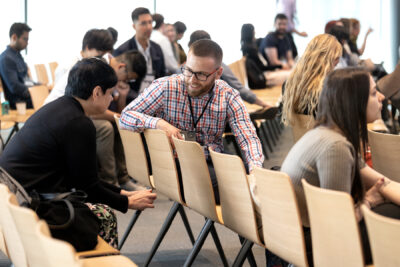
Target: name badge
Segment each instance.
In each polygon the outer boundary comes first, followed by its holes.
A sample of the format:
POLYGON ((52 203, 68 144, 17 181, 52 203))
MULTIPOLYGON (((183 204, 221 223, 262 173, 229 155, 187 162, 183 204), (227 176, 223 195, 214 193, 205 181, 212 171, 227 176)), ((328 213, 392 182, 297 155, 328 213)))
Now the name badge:
POLYGON ((187 142, 188 141, 192 141, 196 142, 196 133, 193 131, 183 131, 182 129, 181 134, 187 142))

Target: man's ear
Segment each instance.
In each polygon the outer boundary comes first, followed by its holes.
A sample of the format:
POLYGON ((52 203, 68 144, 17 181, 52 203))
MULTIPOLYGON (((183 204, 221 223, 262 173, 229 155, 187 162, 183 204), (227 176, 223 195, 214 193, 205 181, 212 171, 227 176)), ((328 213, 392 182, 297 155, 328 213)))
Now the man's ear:
POLYGON ((18 38, 16 33, 15 33, 11 35, 10 39, 15 42, 18 38))
POLYGON ((103 94, 102 90, 100 86, 96 86, 93 90, 92 92, 92 96, 94 100, 98 98, 98 97, 103 95, 103 94))
POLYGON ((136 27, 134 22, 132 25, 132 26, 135 31, 136 31, 136 27))
POLYGON ((220 79, 220 78, 222 75, 223 71, 223 67, 222 66, 217 70, 216 74, 217 72, 216 79, 220 79))

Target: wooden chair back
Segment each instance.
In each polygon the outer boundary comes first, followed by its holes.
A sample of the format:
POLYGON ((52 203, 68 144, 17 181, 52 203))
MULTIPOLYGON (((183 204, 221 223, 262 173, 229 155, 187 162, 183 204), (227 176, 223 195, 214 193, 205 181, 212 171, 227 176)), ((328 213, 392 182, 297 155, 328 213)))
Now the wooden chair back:
POLYGON ((289 177, 286 173, 259 168, 255 168, 254 173, 256 181, 258 196, 260 202, 263 227, 264 244, 269 250, 283 259, 297 266, 308 267, 302 223, 293 186, 289 177))
POLYGON ((136 180, 141 184, 148 187, 153 187, 151 182, 149 170, 148 163, 142 138, 140 133, 122 129, 120 129, 119 124, 119 118, 120 116, 116 114, 114 117, 116 123, 120 134, 124 150, 125 157, 128 174, 136 180))
POLYGON ((156 129, 146 129, 144 133, 150 156, 151 160, 152 168, 152 172, 155 186, 157 191, 173 200, 182 204, 184 204, 182 198, 176 165, 175 160, 172 148, 169 139, 164 131, 156 129))
POLYGON ((255 210, 249 187, 247 175, 241 158, 235 155, 230 155, 216 152, 210 149, 210 153, 217 177, 223 220, 225 226, 237 233, 241 236, 257 244, 262 245, 258 231, 255 215, 255 210))
POLYGON ((49 80, 46 68, 44 64, 36 64, 34 65, 35 69, 37 78, 37 81, 44 85, 48 85, 49 84, 49 80))
POLYGON ((375 267, 396 267, 400 266, 400 258, 399 254, 400 245, 398 241, 400 237, 400 220, 389 218, 375 213, 363 205, 362 208, 363 215, 365 220, 368 232, 368 236, 371 248, 373 258, 373 262, 375 267))
POLYGON ((173 140, 178 157, 180 165, 185 196, 185 202, 189 207, 206 217, 216 222, 220 222, 216 210, 216 204, 211 180, 203 149, 197 142, 190 142, 173 138, 173 140))
POLYGON ((309 184, 303 178, 302 183, 304 189, 310 222, 313 254, 314 266, 324 266, 328 267, 339 266, 350 266, 359 267, 364 266, 363 254, 357 220, 356 219, 353 200, 348 193, 320 188, 309 184))
POLYGON ((45 100, 49 94, 49 90, 47 86, 43 85, 41 85, 37 86, 29 87, 28 89, 31 96, 33 106, 35 110, 36 110, 40 109, 43 105, 45 100))
POLYGON ((400 135, 396 135, 380 133, 368 130, 368 138, 371 151, 371 155, 373 167, 375 170, 395 181, 400 183, 400 163, 399 165, 400 157, 400 135))
POLYGON ((293 116, 293 122, 291 126, 292 127, 292 131, 294 143, 295 143, 309 130, 313 128, 315 122, 313 117, 311 115, 295 114, 293 116))
POLYGON ((9 256, 8 253, 4 237, 3 230, 1 226, 1 222, 0 224, 0 251, 4 253, 7 257, 9 256))
POLYGON ((49 67, 52 79, 52 84, 56 83, 55 82, 55 76, 56 68, 58 67, 58 63, 56 62, 50 62, 49 65, 49 67))
POLYGON ((6 185, 0 184, 0 208, 1 212, 0 221, 0 226, 2 227, 3 231, 6 249, 9 257, 15 267, 28 267, 25 251, 19 234, 13 218, 7 204, 11 195, 11 193, 6 185))
POLYGON ((248 80, 247 76, 245 63, 246 59, 247 58, 243 56, 242 58, 230 64, 229 67, 238 80, 246 87, 248 87, 248 80))

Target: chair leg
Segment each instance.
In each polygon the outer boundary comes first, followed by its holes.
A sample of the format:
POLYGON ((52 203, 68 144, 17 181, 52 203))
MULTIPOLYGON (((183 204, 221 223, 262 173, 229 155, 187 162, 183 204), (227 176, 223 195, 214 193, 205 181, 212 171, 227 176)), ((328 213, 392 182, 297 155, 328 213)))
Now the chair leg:
POLYGON ((211 219, 206 219, 206 222, 202 228, 198 237, 190 253, 186 259, 184 265, 182 266, 186 267, 191 266, 193 263, 196 257, 200 251, 208 234, 210 231, 214 223, 211 219))
POLYGON ((268 147, 271 152, 272 153, 273 153, 273 149, 271 143, 269 139, 270 139, 270 137, 267 132, 265 128, 266 127, 265 124, 267 122, 263 122, 260 126, 260 128, 262 132, 265 137, 265 142, 267 143, 268 147))
POLYGON ((178 210, 180 214, 186 230, 188 234, 190 240, 192 244, 193 246, 195 242, 194 236, 188 221, 187 216, 185 212, 184 207, 181 205, 180 204, 178 210))
POLYGON ((220 256, 222 262, 224 266, 224 267, 228 267, 229 265, 226 258, 225 254, 222 247, 216 230, 214 225, 213 223, 210 230, 215 244, 218 252, 220 256))
POLYGON ((274 137, 275 135, 277 142, 279 139, 279 135, 277 131, 273 120, 269 120, 269 122, 271 125, 272 130, 274 133, 274 137))
POLYGON ((268 152, 265 146, 265 141, 263 140, 267 138, 261 134, 260 129, 259 127, 256 127, 256 133, 260 140, 263 152, 266 159, 269 159, 268 152))
MULTIPOLYGON (((252 267, 256 267, 257 265, 253 254, 251 248, 247 253, 246 257, 248 261, 250 266, 252 267)), ((243 247, 243 243, 244 243, 246 239, 242 237, 239 235, 238 235, 240 242, 242 245, 243 247)))
POLYGON ((137 210, 132 217, 120 242, 118 248, 118 250, 121 250, 122 248, 133 227, 136 222, 142 211, 137 210))
POLYGON ((172 206, 168 215, 154 243, 146 260, 144 266, 148 266, 155 254, 160 244, 168 230, 177 213, 179 209, 180 204, 176 202, 174 202, 173 206, 172 206))
POLYGON ((276 146, 275 137, 270 125, 269 121, 267 120, 266 119, 265 124, 266 128, 268 131, 272 141, 272 143, 275 147, 276 146))
POLYGON ((246 239, 241 248, 239 252, 239 253, 235 259, 235 260, 232 266, 235 267, 241 267, 243 264, 247 254, 252 247, 254 243, 246 239))

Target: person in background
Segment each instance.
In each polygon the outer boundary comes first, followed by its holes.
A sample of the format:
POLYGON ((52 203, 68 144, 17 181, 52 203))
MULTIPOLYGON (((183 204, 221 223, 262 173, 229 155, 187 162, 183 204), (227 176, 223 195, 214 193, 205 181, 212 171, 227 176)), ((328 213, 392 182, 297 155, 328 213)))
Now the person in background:
POLYGON ((354 18, 350 18, 350 40, 349 44, 350 48, 353 53, 357 53, 359 56, 363 55, 364 51, 365 51, 367 39, 369 35, 369 34, 373 32, 373 29, 371 28, 368 29, 365 35, 364 40, 361 46, 361 48, 358 48, 357 44, 357 40, 360 32, 360 21, 354 18))
MULTIPOLYGON (((112 27, 108 27, 107 29, 111 35, 113 40, 113 48, 114 46, 118 40, 118 31, 112 27)), ((110 52, 113 52, 114 48, 113 50, 110 52)))
POLYGON ((24 102, 27 104, 27 108, 33 108, 28 86, 33 86, 34 84, 28 75, 29 71, 28 67, 21 55, 21 51, 27 48, 29 39, 29 33, 32 29, 27 24, 21 23, 14 23, 10 28, 9 34, 10 42, 5 51, 0 56, 0 76, 3 85, 5 97, 9 102, 11 109, 16 109, 16 102, 24 102))
POLYGON ((179 41, 183 38, 184 34, 186 31, 186 26, 183 22, 179 21, 178 21, 174 23, 174 25, 176 32, 176 38, 175 42, 177 45, 179 49, 179 58, 178 63, 181 65, 185 63, 186 61, 186 54, 184 50, 180 44, 177 42, 179 41))

